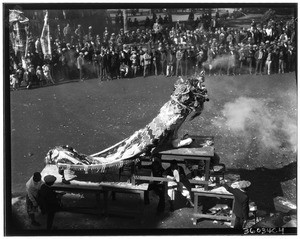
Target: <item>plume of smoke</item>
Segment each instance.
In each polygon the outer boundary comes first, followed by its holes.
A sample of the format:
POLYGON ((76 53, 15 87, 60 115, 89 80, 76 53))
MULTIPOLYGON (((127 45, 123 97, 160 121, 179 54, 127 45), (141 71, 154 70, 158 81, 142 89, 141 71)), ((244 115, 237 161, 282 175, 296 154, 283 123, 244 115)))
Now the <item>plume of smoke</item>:
POLYGON ((235 60, 234 56, 230 55, 225 55, 223 56, 219 56, 214 59, 213 60, 211 63, 207 62, 203 63, 204 67, 208 68, 210 65, 210 69, 214 69, 219 68, 227 69, 227 67, 231 67, 235 66, 235 60))
POLYGON ((241 97, 232 102, 225 103, 222 113, 224 117, 213 121, 213 123, 220 127, 229 129, 232 132, 240 136, 249 137, 256 137, 263 147, 276 149, 285 143, 291 150, 295 150, 297 146, 297 130, 296 119, 287 116, 283 109, 275 114, 267 105, 267 100, 241 97))
POLYGON ((288 139, 288 141, 295 152, 297 151, 298 141, 298 129, 296 124, 293 119, 287 116, 286 115, 283 119, 282 126, 286 134, 286 136, 288 139))

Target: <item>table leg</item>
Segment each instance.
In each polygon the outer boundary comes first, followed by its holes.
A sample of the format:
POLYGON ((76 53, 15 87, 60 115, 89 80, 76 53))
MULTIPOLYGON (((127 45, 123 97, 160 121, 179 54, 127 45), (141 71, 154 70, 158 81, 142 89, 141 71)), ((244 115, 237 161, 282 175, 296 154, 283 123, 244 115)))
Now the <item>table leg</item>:
POLYGON ((144 212, 144 205, 145 195, 144 193, 146 192, 141 192, 139 193, 140 197, 140 223, 143 224, 144 212))
POLYGON ((112 191, 111 193, 111 197, 112 201, 115 201, 116 199, 116 193, 112 191))
POLYGON ((232 214, 231 227, 234 227, 235 221, 235 214, 233 212, 232 214))
POLYGON ((193 221, 193 225, 196 225, 197 224, 197 220, 196 215, 198 211, 198 196, 195 192, 194 195, 194 214, 193 221))
MULTIPOLYGON (((205 181, 209 182, 207 181, 209 181, 209 176, 210 164, 210 160, 206 160, 205 163, 205 181)), ((208 184, 205 184, 205 190, 208 190, 208 184)))
POLYGON ((233 212, 235 205, 235 199, 234 197, 232 204, 232 214, 231 218, 232 218, 231 222, 231 226, 234 227, 235 221, 235 214, 233 212))
POLYGON ((108 214, 108 197, 109 191, 105 191, 103 192, 104 200, 104 214, 107 218, 108 214))
POLYGON ((100 203, 101 205, 100 198, 100 192, 96 192, 95 194, 96 200, 96 205, 98 212, 99 216, 101 214, 101 210, 100 203))

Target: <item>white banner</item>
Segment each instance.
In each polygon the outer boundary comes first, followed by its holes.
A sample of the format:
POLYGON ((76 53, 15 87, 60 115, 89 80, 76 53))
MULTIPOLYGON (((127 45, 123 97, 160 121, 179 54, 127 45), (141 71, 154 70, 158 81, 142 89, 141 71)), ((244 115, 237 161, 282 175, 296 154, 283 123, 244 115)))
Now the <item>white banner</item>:
POLYGON ((41 42, 42 51, 44 55, 44 58, 49 57, 51 60, 51 51, 50 36, 50 32, 48 16, 48 12, 47 10, 45 16, 44 20, 44 24, 40 40, 41 42))

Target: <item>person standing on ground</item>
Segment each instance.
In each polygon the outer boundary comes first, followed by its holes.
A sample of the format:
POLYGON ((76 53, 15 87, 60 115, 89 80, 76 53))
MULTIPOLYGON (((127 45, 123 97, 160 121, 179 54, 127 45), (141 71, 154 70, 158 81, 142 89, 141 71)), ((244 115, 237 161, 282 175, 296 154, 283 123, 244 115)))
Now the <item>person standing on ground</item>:
POLYGON ((137 66, 138 68, 137 61, 137 55, 135 50, 133 51, 132 52, 132 53, 130 57, 131 64, 132 68, 132 76, 135 77, 136 77, 137 73, 137 66))
POLYGON ((168 184, 168 195, 170 207, 170 212, 174 211, 174 209, 175 191, 178 191, 186 198, 188 202, 191 207, 195 207, 191 199, 191 186, 187 178, 186 177, 184 170, 181 166, 178 166, 177 162, 178 161, 174 160, 172 161, 171 162, 170 167, 168 167, 164 173, 169 179, 173 179, 175 181, 169 181, 168 184))
POLYGON ((182 57, 183 59, 183 53, 181 47, 182 46, 179 46, 177 51, 176 54, 176 75, 178 78, 179 74, 179 70, 180 72, 180 74, 183 75, 183 62, 182 57))
MULTIPOLYGON (((159 214, 163 213, 165 208, 165 187, 163 182, 154 181, 149 183, 148 189, 145 193, 145 204, 149 204, 150 203, 149 198, 149 192, 153 190, 158 197, 159 197, 159 201, 156 209, 156 213, 159 214)), ((150 168, 152 172, 152 176, 155 177, 163 177, 164 169, 162 166, 161 159, 157 157, 154 157, 153 160, 152 165, 146 166, 143 168, 150 168)))
POLYGON ((52 77, 50 69, 50 64, 48 62, 44 62, 46 63, 42 66, 43 72, 44 78, 45 76, 46 81, 48 84, 51 83, 54 85, 55 83, 52 77))
POLYGON ((221 180, 220 183, 226 190, 234 195, 235 200, 235 204, 233 208, 233 212, 236 216, 234 226, 235 229, 243 229, 248 219, 249 209, 249 197, 247 193, 246 194, 246 189, 252 184, 248 181, 241 181, 234 183, 230 186, 227 185, 224 180, 221 180))
POLYGON ((77 60, 77 67, 79 71, 80 79, 82 82, 84 78, 84 62, 85 64, 83 54, 84 53, 80 52, 78 57, 77 60))
POLYGON ((263 59, 264 55, 265 54, 262 46, 259 46, 259 50, 255 52, 257 53, 255 53, 256 67, 255 74, 262 74, 263 59))
POLYGON ((230 75, 230 71, 231 71, 233 76, 234 75, 236 74, 236 65, 237 53, 236 53, 234 48, 232 46, 228 49, 230 49, 228 63, 227 71, 227 75, 230 75))
POLYGON ((53 190, 51 186, 53 185, 56 180, 56 177, 52 175, 48 175, 44 177, 45 184, 42 185, 39 191, 39 199, 41 207, 42 213, 46 213, 47 215, 47 230, 50 230, 52 226, 55 214, 61 207, 60 200, 58 194, 53 190))
POLYGON ((160 69, 161 75, 165 75, 166 69, 166 60, 167 62, 166 53, 165 51, 162 47, 159 49, 160 53, 160 69))
POLYGON ((150 75, 150 69, 151 61, 151 57, 148 52, 149 52, 148 49, 146 49, 144 54, 143 57, 144 69, 143 73, 143 77, 145 77, 149 75, 150 75))
POLYGON ((39 172, 35 172, 31 178, 27 181, 26 186, 26 193, 27 191, 26 200, 26 207, 28 215, 31 221, 31 224, 35 226, 40 226, 40 225, 35 219, 35 214, 38 210, 38 193, 43 183, 41 180, 41 175, 39 172))
POLYGON ((173 53, 172 49, 170 49, 167 51, 167 55, 166 58, 167 64, 166 77, 173 76, 173 67, 174 63, 176 60, 176 58, 174 52, 173 53))
POLYGON ((119 67, 120 67, 119 54, 118 55, 113 47, 111 51, 110 66, 110 74, 112 81, 115 77, 116 79, 120 78, 120 74, 119 67))
POLYGON ((269 75, 271 74, 271 70, 273 58, 273 54, 271 48, 268 48, 267 51, 267 55, 265 65, 266 65, 265 68, 265 73, 269 75))

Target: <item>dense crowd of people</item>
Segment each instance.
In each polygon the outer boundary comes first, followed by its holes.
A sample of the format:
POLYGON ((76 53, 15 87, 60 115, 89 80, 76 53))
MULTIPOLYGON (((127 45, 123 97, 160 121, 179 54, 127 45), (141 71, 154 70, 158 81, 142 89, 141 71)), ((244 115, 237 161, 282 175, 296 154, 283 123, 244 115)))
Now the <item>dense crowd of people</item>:
POLYGON ((30 30, 30 25, 27 31, 29 42, 26 56, 21 60, 11 50, 10 59, 10 80, 12 87, 16 90, 24 81, 27 88, 31 88, 34 83, 40 86, 47 84, 54 84, 62 80, 73 79, 83 80, 96 77, 102 80, 110 80, 119 78, 156 75, 173 76, 184 76, 191 75, 204 69, 208 75, 217 74, 268 74, 292 72, 296 66, 296 20, 292 18, 285 21, 276 21, 272 18, 262 24, 253 20, 249 28, 237 28, 217 26, 218 16, 213 17, 207 14, 195 20, 192 12, 185 23, 177 21, 171 25, 164 21, 170 21, 171 15, 157 18, 155 14, 149 20, 144 22, 144 26, 135 27, 125 31, 121 28, 118 32, 110 32, 110 28, 106 28, 103 33, 95 33, 92 25, 85 29, 79 24, 76 29, 72 29, 68 23, 64 26, 57 25, 56 30, 50 30, 52 56, 44 58, 39 35, 34 37, 30 30))

